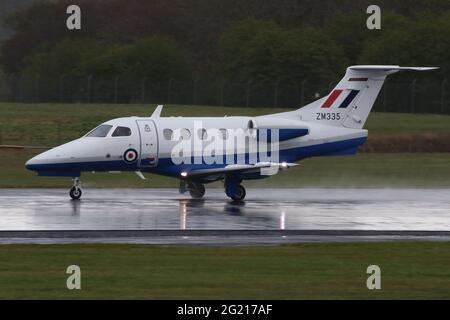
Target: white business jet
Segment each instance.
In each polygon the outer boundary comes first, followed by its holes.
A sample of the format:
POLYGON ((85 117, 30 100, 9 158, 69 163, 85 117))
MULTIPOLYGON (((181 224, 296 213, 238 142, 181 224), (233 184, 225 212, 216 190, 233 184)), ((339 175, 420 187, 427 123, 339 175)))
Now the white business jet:
POLYGON ((154 173, 180 179, 180 193, 189 192, 193 198, 202 198, 205 193, 205 184, 219 180, 223 181, 226 195, 236 201, 242 201, 247 193, 241 184, 243 180, 265 178, 292 167, 300 160, 315 156, 351 155, 357 153, 357 148, 366 141, 368 134, 363 126, 387 76, 402 70, 421 71, 435 69, 430 67, 376 66, 353 66, 348 68, 344 77, 328 95, 302 108, 293 111, 254 117, 161 117, 162 106, 158 106, 150 117, 126 117, 107 121, 80 138, 49 150, 34 157, 26 163, 26 168, 34 171, 41 176, 61 176, 73 178, 74 182, 69 195, 74 199, 79 199, 82 193, 80 182, 81 172, 102 172, 135 171, 139 177, 145 179, 144 173, 154 173))

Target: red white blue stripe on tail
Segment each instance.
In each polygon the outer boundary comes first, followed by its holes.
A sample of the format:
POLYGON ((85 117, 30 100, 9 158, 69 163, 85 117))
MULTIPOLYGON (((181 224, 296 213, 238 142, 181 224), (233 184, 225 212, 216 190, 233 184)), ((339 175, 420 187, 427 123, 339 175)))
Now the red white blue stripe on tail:
POLYGON ((341 98, 341 101, 338 107, 339 108, 347 108, 352 102, 356 97, 360 91, 361 90, 346 90, 336 89, 332 91, 328 97, 324 102, 321 107, 322 108, 331 108, 342 94, 345 90, 346 96, 343 100, 341 98))

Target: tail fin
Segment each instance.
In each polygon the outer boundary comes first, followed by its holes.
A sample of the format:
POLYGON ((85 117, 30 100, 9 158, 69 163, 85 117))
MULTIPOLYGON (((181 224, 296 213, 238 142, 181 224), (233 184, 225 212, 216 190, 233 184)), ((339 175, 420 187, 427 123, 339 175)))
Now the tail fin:
POLYGON ((380 91, 385 80, 388 75, 404 70, 423 71, 437 69, 433 67, 413 67, 387 66, 353 66, 348 68, 344 77, 331 92, 329 95, 310 104, 298 110, 302 119, 308 121, 315 121, 332 126, 343 126, 349 128, 361 129, 363 126, 380 91))

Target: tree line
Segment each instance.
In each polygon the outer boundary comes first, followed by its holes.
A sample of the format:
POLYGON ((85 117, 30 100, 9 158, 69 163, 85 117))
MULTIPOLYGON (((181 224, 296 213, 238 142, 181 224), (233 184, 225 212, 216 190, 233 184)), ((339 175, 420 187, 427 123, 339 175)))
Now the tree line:
POLYGON ((261 82, 274 80, 298 82, 304 80, 329 82, 341 76, 346 66, 353 64, 393 64, 441 66, 440 70, 432 75, 444 78, 450 75, 450 37, 450 1, 434 0, 389 0, 377 1, 382 10, 382 30, 370 30, 366 29, 366 9, 371 1, 340 0, 336 1, 284 0, 126 0, 39 1, 32 6, 9 17, 6 23, 15 33, 1 45, 0 63, 4 73, 24 75, 68 75, 81 76, 96 75, 100 76, 127 75, 147 77, 164 81, 169 79, 190 80, 199 77, 209 77, 261 82), (66 8, 69 4, 78 4, 82 10, 82 30, 70 31, 65 28, 66 8))

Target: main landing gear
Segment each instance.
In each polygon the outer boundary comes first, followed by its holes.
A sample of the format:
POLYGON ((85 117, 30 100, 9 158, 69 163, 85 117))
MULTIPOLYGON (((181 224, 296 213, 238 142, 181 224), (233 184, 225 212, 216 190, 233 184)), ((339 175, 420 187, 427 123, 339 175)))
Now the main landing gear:
POLYGON ((81 182, 79 178, 80 177, 77 177, 73 179, 74 183, 73 187, 70 190, 70 196, 73 200, 77 200, 80 199, 81 195, 82 195, 81 182))
MULTIPOLYGON (((224 181, 225 192, 227 196, 231 198, 234 202, 241 202, 245 199, 246 193, 245 188, 241 185, 242 179, 238 177, 226 177, 224 181)), ((193 199, 202 199, 205 194, 205 189, 204 184, 197 182, 188 181, 184 179, 181 179, 180 182, 179 192, 182 193, 189 192, 193 199)))
POLYGON ((236 187, 238 188, 237 189, 234 195, 229 197, 232 199, 232 200, 237 202, 241 202, 245 199, 246 193, 246 192, 245 188, 241 185, 240 185, 236 187))
POLYGON ((182 180, 180 182, 180 187, 179 189, 180 193, 184 193, 188 190, 190 194, 193 199, 202 199, 204 196, 206 191, 204 185, 201 183, 193 182, 182 180))
POLYGON ((199 183, 191 183, 191 188, 189 188, 189 192, 192 198, 195 199, 202 199, 205 194, 205 188, 203 184, 199 183))
POLYGON ((245 188, 241 185, 242 179, 241 179, 237 177, 227 176, 224 181, 225 191, 226 195, 236 202, 241 202, 245 199, 246 193, 246 192, 245 188))

